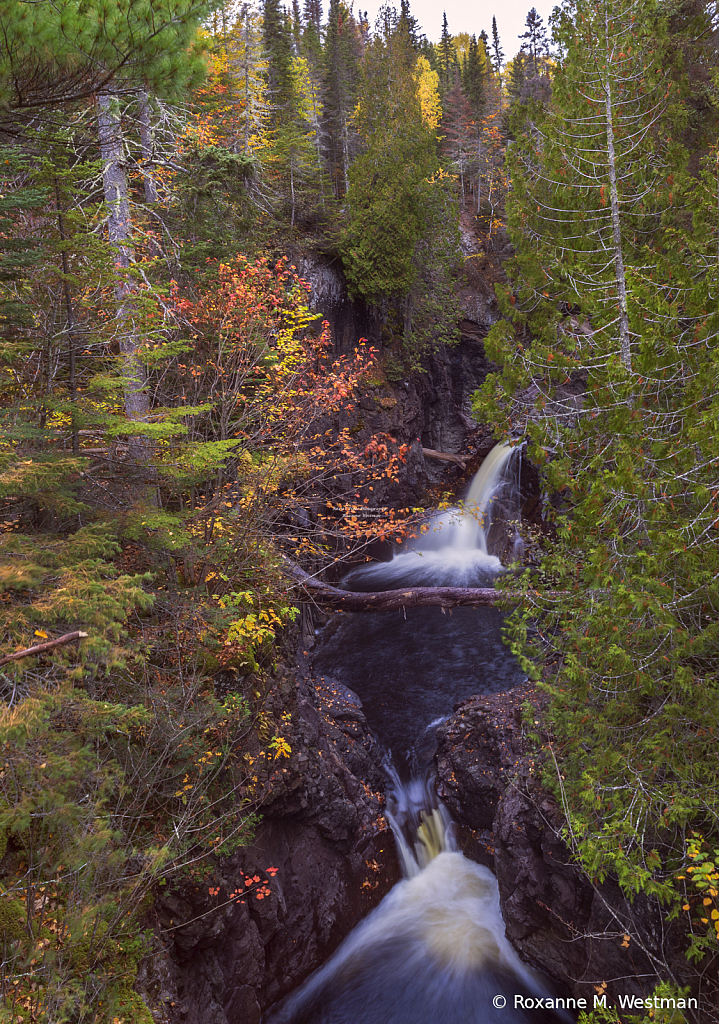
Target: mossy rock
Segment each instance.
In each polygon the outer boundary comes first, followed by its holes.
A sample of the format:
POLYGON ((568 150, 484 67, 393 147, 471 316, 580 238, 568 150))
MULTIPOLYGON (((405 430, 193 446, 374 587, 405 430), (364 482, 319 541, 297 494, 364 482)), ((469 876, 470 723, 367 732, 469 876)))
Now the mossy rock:
POLYGON ((155 1024, 154 1019, 150 1010, 141 996, 126 983, 112 989, 109 995, 108 1014, 108 1021, 113 1024, 155 1024))
POLYGON ((25 933, 26 909, 21 899, 8 898, 3 892, 0 896, 0 933, 12 940, 20 939, 25 933))

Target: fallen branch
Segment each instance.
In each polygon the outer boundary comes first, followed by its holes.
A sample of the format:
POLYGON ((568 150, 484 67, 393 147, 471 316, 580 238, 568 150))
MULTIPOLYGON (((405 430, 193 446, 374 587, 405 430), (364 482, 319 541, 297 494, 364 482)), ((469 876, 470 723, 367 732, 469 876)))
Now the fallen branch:
MULTIPOLYGON (((492 606, 504 600, 526 601, 532 598, 559 599, 571 596, 570 591, 518 591, 498 590, 494 588, 422 587, 370 592, 360 592, 346 591, 323 582, 310 575, 287 558, 283 557, 286 571, 314 602, 323 606, 351 612, 392 611, 405 609, 409 607, 432 606, 448 608, 458 606, 472 607, 483 606, 492 606)), ((609 595, 610 590, 593 590, 585 592, 585 596, 596 597, 609 595)))
POLYGON ((80 631, 76 631, 64 635, 55 639, 29 648, 18 651, 0 658, 0 666, 13 661, 43 653, 47 651, 75 640, 85 638, 90 634, 80 631))
POLYGON ((286 571, 307 591, 314 601, 324 606, 353 612, 388 611, 401 610, 408 607, 431 606, 445 607, 464 606, 491 606, 505 598, 519 597, 520 595, 489 588, 423 587, 373 592, 355 592, 343 590, 317 580, 289 561, 285 560, 286 571))

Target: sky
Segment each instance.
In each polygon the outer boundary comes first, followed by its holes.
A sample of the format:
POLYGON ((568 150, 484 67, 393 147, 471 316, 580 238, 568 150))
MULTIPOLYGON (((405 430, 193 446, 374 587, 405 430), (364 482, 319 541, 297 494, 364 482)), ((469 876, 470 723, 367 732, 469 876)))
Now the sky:
MULTIPOLYGON (((418 20, 422 30, 430 41, 438 42, 441 32, 443 11, 446 11, 450 34, 457 34, 464 31, 478 35, 484 28, 491 40, 492 16, 496 16, 501 45, 507 59, 512 58, 520 48, 519 34, 523 32, 527 13, 534 5, 546 24, 550 14, 558 0, 497 0, 492 4, 469 0, 410 0, 411 12, 418 20)), ((371 26, 383 0, 354 0, 354 12, 367 10, 371 26)), ((399 0, 392 5, 399 7, 399 0)))

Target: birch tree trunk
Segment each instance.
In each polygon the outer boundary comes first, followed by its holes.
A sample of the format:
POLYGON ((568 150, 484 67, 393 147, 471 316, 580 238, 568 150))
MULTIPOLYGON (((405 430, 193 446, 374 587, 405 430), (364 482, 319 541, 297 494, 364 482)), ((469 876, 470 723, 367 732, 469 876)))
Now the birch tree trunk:
MULTIPOLYGON (((135 300, 136 285, 128 272, 133 262, 132 241, 132 226, 128 190, 127 172, 120 116, 116 99, 105 91, 98 96, 98 126, 101 158, 103 162, 103 177, 104 197, 108 212, 108 238, 116 253, 117 280, 114 288, 120 352, 123 360, 124 384, 124 408, 129 421, 147 422, 150 409, 149 396, 146 390, 146 376, 144 364, 139 357, 139 332, 137 304, 135 300)), ((151 453, 151 445, 145 436, 137 434, 128 438, 128 462, 147 463, 151 453)))

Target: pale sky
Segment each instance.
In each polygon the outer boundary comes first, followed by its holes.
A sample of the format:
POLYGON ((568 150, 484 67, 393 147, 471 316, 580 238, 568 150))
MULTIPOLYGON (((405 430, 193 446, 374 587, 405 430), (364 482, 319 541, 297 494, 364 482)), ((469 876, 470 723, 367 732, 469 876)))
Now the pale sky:
MULTIPOLYGON (((558 0, 498 0, 492 3, 487 0, 410 0, 411 12, 418 20, 429 41, 438 42, 441 32, 443 11, 446 11, 450 34, 457 34, 464 31, 478 35, 484 28, 491 40, 492 16, 496 16, 501 45, 507 59, 511 59, 520 48, 519 34, 523 32, 527 13, 534 5, 546 24, 551 13, 558 0)), ((382 0, 354 0, 354 12, 368 10, 370 25, 374 25, 374 21, 382 0)), ((392 4, 399 9, 399 0, 392 4)))

